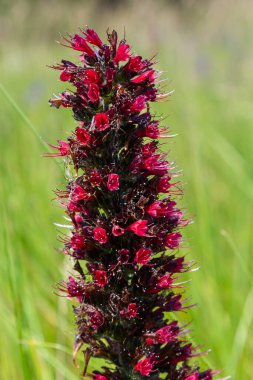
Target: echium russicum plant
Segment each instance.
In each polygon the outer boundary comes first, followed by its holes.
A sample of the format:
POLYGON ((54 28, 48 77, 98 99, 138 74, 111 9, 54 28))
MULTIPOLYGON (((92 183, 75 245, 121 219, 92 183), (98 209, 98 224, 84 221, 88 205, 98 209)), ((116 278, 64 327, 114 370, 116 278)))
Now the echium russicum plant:
POLYGON ((57 191, 57 198, 71 221, 71 233, 63 238, 63 252, 72 258, 75 274, 59 284, 59 291, 74 301, 74 310, 77 329, 74 347, 74 356, 82 347, 86 364, 82 375, 95 380, 157 379, 178 380, 210 380, 217 373, 209 369, 203 371, 190 360, 198 355, 200 350, 187 340, 189 326, 178 321, 175 314, 190 307, 182 296, 183 285, 180 281, 181 274, 191 269, 193 263, 186 262, 183 256, 177 255, 182 238, 181 231, 188 223, 175 201, 181 190, 176 169, 161 150, 158 139, 170 138, 166 127, 158 125, 161 121, 150 112, 149 104, 166 98, 167 94, 162 91, 158 83, 159 72, 153 69, 154 60, 144 59, 132 52, 124 39, 118 42, 117 32, 107 33, 108 44, 103 43, 95 31, 88 28, 65 39, 64 44, 79 53, 79 65, 66 60, 52 67, 60 72, 60 80, 73 86, 49 102, 56 108, 67 107, 72 109, 77 125, 66 141, 59 140, 57 146, 51 145, 57 151, 47 156, 64 156, 68 166, 72 166, 74 175, 68 182, 66 190, 57 191), (90 373, 88 364, 91 357, 103 359, 104 364, 90 373))

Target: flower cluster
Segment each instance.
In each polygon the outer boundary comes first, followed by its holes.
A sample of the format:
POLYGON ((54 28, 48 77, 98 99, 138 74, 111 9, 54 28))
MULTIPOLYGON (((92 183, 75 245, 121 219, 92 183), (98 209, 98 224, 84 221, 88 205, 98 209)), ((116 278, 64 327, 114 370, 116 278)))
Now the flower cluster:
POLYGON ((156 84, 159 73, 153 69, 154 62, 132 53, 125 40, 118 41, 117 32, 108 33, 108 45, 103 42, 93 29, 87 29, 65 39, 65 45, 79 52, 79 65, 65 60, 52 68, 59 70, 60 80, 73 86, 49 101, 55 108, 68 107, 72 109, 77 126, 66 141, 58 140, 59 145, 50 145, 57 150, 47 156, 64 156, 77 174, 68 184, 66 190, 57 192, 59 202, 66 208, 66 212, 71 221, 71 234, 64 238, 63 252, 73 258, 76 275, 60 283, 59 291, 75 301, 74 312, 76 316, 77 331, 75 342, 75 354, 84 344, 87 348, 85 352, 85 376, 90 357, 104 358, 107 363, 104 367, 89 374, 94 380, 155 379, 186 380, 211 380, 215 373, 209 369, 205 371, 189 363, 190 359, 198 355, 197 348, 187 341, 187 328, 175 320, 175 313, 188 307, 180 292, 182 286, 177 281, 181 274, 189 269, 189 264, 176 253, 182 240, 181 229, 188 223, 175 200, 181 192, 179 183, 174 181, 176 175, 175 168, 160 150, 158 139, 169 137, 167 128, 159 125, 159 120, 149 112, 149 104, 167 97, 156 84))

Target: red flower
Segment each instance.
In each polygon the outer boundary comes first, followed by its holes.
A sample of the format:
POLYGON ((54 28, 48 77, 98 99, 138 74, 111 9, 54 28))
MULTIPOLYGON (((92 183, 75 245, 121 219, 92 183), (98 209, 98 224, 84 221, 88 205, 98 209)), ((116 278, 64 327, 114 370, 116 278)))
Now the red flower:
POLYGON ((155 218, 157 218, 169 216, 173 214, 173 208, 176 204, 176 202, 172 201, 165 204, 163 202, 159 201, 155 201, 155 202, 148 206, 145 211, 147 213, 155 218))
POLYGON ((163 289, 167 289, 171 287, 173 283, 173 279, 171 277, 171 273, 168 273, 164 275, 160 278, 159 279, 157 283, 157 286, 163 289))
POLYGON ((85 145, 89 145, 91 137, 89 133, 84 129, 79 127, 77 127, 75 131, 76 136, 77 140, 81 143, 79 144, 85 145))
POLYGON ((108 240, 108 236, 106 230, 102 228, 98 227, 94 229, 93 232, 94 236, 93 234, 95 240, 102 244, 105 244, 108 240))
POLYGON ((177 321, 173 321, 168 325, 157 330, 155 334, 159 343, 162 344, 175 341, 178 333, 179 331, 179 329, 177 325, 177 321))
POLYGON ((144 137, 148 137, 152 139, 165 138, 170 138, 174 136, 168 135, 168 128, 166 127, 159 127, 159 126, 158 122, 153 122, 145 128, 142 132, 141 136, 144 137))
POLYGON ((167 193, 170 188, 173 185, 170 182, 171 178, 170 176, 166 176, 161 178, 160 178, 157 183, 157 185, 156 187, 158 192, 165 193, 167 193))
POLYGON ((136 98, 132 104, 130 108, 131 112, 138 112, 138 113, 142 111, 146 106, 146 97, 142 95, 141 95, 137 97, 136 98))
POLYGON ((153 141, 149 143, 148 143, 144 145, 143 145, 142 149, 142 153, 144 157, 149 157, 154 154, 157 148, 156 144, 157 143, 153 141))
POLYGON ((158 201, 157 201, 153 203, 146 208, 146 213, 147 213, 152 216, 156 218, 161 216, 162 204, 162 202, 158 201))
POLYGON ((83 80, 85 84, 96 84, 99 80, 99 76, 97 72, 95 70, 91 69, 86 69, 84 73, 84 78, 83 80))
POLYGON ((67 70, 63 70, 61 74, 60 75, 60 80, 64 82, 67 81, 69 81, 72 77, 72 73, 68 72, 67 70))
POLYGON ((124 229, 117 225, 114 225, 112 229, 112 234, 115 236, 120 236, 124 234, 124 229))
POLYGON ((44 156, 49 157, 56 157, 65 156, 70 154, 70 150, 69 145, 68 143, 61 140, 58 140, 59 146, 57 146, 49 144, 49 146, 53 148, 58 150, 58 153, 45 153, 44 156))
POLYGON ((177 340, 177 336, 179 332, 179 328, 177 324, 177 321, 173 321, 168 325, 159 329, 153 334, 147 334, 148 338, 147 336, 146 343, 149 344, 159 344, 157 343, 164 344, 169 342, 173 342, 177 340))
POLYGON ((107 284, 108 280, 107 273, 105 271, 97 270, 96 269, 94 276, 95 279, 98 286, 103 287, 107 284))
MULTIPOLYGON (((74 218, 75 222, 78 227, 81 227, 84 221, 84 220, 81 215, 77 214, 75 214, 74 218)), ((89 215, 89 211, 90 210, 86 209, 87 211, 87 215, 89 215)))
MULTIPOLYGON (((95 31, 92 29, 87 28, 84 33, 86 41, 100 48, 102 47, 102 42, 101 40, 95 31)), ((98 380, 103 380, 101 379, 95 379, 98 380)))
POLYGON ((71 40, 70 41, 66 39, 64 39, 68 42, 70 42, 71 46, 74 50, 81 51, 88 55, 88 56, 95 57, 95 53, 94 52, 88 45, 85 40, 80 35, 76 34, 71 38, 71 40))
POLYGON ((81 200, 89 200, 91 199, 91 195, 84 190, 81 186, 78 185, 77 184, 73 190, 70 195, 72 200, 72 201, 77 202, 81 200))
POLYGON ((82 211, 82 207, 79 205, 74 201, 70 201, 64 204, 68 209, 69 212, 72 213, 78 212, 82 211))
POLYGON ((100 94, 99 91, 99 87, 95 84, 91 84, 90 83, 88 92, 87 94, 90 100, 90 101, 94 102, 97 102, 99 99, 100 94))
POLYGON ((136 252, 134 260, 137 264, 147 264, 149 262, 152 251, 150 249, 146 248, 141 248, 136 252))
POLYGON ((76 233, 71 237, 70 241, 72 249, 76 250, 81 249, 83 249, 85 247, 86 243, 84 236, 81 235, 77 233, 76 233))
POLYGON ((149 70, 139 75, 132 79, 131 80, 132 83, 136 83, 137 84, 142 82, 146 80, 149 80, 150 82, 154 82, 155 78, 155 71, 153 70, 149 70))
POLYGON ((127 310, 121 310, 120 313, 121 316, 127 318, 131 319, 136 317, 138 313, 138 305, 137 307, 136 303, 130 303, 127 308, 127 310))
POLYGON ((152 371, 153 365, 152 361, 148 358, 143 358, 135 365, 134 370, 141 373, 141 375, 145 376, 149 376, 149 375, 152 371))
POLYGON ((148 221, 146 220, 139 220, 128 226, 128 230, 129 229, 135 233, 136 235, 141 236, 147 236, 146 233, 148 230, 148 225, 147 227, 148 221))
POLYGON ((106 130, 109 126, 109 118, 107 114, 105 113, 99 113, 94 116, 94 118, 95 126, 97 130, 101 131, 106 130))
POLYGON ((96 170, 93 170, 88 178, 92 185, 95 186, 99 186, 102 182, 102 177, 100 173, 96 170))
POLYGON ((196 370, 184 378, 184 380, 212 380, 214 375, 215 375, 219 373, 219 371, 215 371, 207 370, 203 372, 200 373, 198 370, 196 370))
POLYGON ((119 175, 117 174, 109 174, 108 177, 107 186, 108 190, 112 191, 120 189, 119 188, 119 175))
POLYGON ((168 248, 173 249, 178 248, 180 243, 180 241, 182 237, 181 233, 177 232, 173 233, 171 233, 165 237, 165 244, 168 248))
POLYGON ((140 56, 134 56, 136 57, 131 57, 128 62, 124 68, 126 70, 132 72, 137 72, 143 69, 144 66, 142 62, 142 57, 140 56))
POLYGON ((185 380, 198 380, 199 378, 199 376, 197 372, 195 372, 191 374, 186 377, 185 380))
POLYGON ((100 374, 97 374, 94 376, 94 380, 108 380, 108 378, 100 374))
POLYGON ((115 56, 113 60, 114 63, 117 64, 121 61, 126 61, 130 56, 130 48, 128 44, 123 43, 119 45, 115 56))
POLYGON ((74 278, 70 276, 68 282, 61 281, 59 288, 60 291, 66 293, 66 295, 68 298, 77 297, 77 299, 80 303, 81 302, 84 295, 84 283, 82 280, 78 282, 74 278))
POLYGON ((144 162, 144 168, 148 170, 151 173, 149 174, 154 174, 160 176, 166 175, 169 168, 169 163, 166 161, 160 161, 160 155, 158 154, 159 155, 154 155, 145 159, 144 162))
POLYGON ((143 130, 142 135, 144 137, 148 137, 154 139, 158 139, 160 136, 160 132, 157 121, 150 124, 143 130))
POLYGON ((128 318, 132 318, 136 317, 136 316, 138 313, 138 306, 134 303, 130 303, 128 306, 126 314, 128 318))
POLYGON ((102 313, 98 310, 96 310, 89 313, 89 319, 88 317, 89 322, 94 329, 98 329, 100 327, 104 324, 104 317, 102 313))

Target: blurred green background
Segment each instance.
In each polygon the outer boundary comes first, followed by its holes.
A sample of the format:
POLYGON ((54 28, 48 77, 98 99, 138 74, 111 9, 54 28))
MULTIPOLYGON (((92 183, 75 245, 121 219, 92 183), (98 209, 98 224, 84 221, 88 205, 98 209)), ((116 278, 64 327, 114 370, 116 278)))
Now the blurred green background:
POLYGON ((155 106, 156 112, 170 115, 167 120, 177 137, 166 146, 170 156, 183 170, 183 181, 185 185, 185 196, 182 203, 194 220, 185 233, 185 248, 181 250, 189 259, 194 258, 201 270, 189 274, 186 294, 197 307, 178 316, 181 321, 192 320, 191 338, 204 350, 211 348, 211 353, 199 362, 205 368, 207 360, 213 368, 222 368, 222 376, 231 375, 233 379, 245 380, 252 378, 253 362, 252 318, 253 314, 252 266, 253 178, 253 110, 252 106, 253 90, 253 2, 249 0, 231 1, 227 0, 201 1, 186 0, 70 1, 0 0, 0 83, 0 110, 1 130, 0 148, 1 246, 0 285, 1 289, 0 370, 2 380, 79 380, 79 370, 74 368, 71 357, 72 345, 75 330, 70 301, 54 296, 54 286, 62 278, 66 277, 71 269, 69 261, 57 252, 59 231, 52 223, 62 223, 63 211, 52 204, 52 189, 64 186, 64 177, 56 162, 42 157, 46 149, 41 140, 54 143, 57 138, 63 138, 75 125, 69 110, 57 110, 49 108, 48 99, 63 88, 58 79, 57 73, 45 67, 64 58, 73 59, 73 52, 56 43, 60 38, 59 33, 77 32, 78 27, 88 25, 96 29, 106 39, 106 28, 114 28, 123 36, 125 26, 128 41, 138 53, 148 57, 159 53, 158 67, 169 80, 167 88, 176 90, 170 101, 155 106))

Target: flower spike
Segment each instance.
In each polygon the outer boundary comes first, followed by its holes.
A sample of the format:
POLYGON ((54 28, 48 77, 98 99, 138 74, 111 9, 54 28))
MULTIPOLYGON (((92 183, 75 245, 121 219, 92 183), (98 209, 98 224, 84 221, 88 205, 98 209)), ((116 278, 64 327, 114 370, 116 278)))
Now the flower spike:
POLYGON ((177 313, 190 307, 180 293, 183 282, 178 280, 183 272, 193 270, 178 252, 183 240, 181 231, 188 223, 177 204, 177 196, 181 194, 180 182, 173 179, 177 174, 173 163, 168 161, 160 149, 159 139, 171 137, 150 110, 150 104, 166 97, 157 81, 159 74, 154 68, 154 61, 133 54, 125 39, 118 41, 117 31, 107 32, 108 43, 104 43, 93 29, 87 28, 65 40, 68 47, 81 53, 79 65, 66 60, 54 67, 59 73, 60 80, 72 86, 72 90, 65 91, 50 101, 51 106, 58 108, 71 108, 77 124, 66 141, 58 140, 58 145, 51 145, 57 152, 45 155, 49 157, 63 156, 76 175, 69 179, 66 190, 56 190, 59 203, 65 207, 68 218, 71 222, 68 235, 62 237, 63 253, 69 255, 74 262, 73 273, 67 280, 59 282, 58 292, 74 302, 75 323, 77 329, 73 357, 75 362, 79 350, 85 345, 85 362, 83 376, 95 380, 143 380, 149 378, 153 380, 211 380, 218 373, 210 369, 202 370, 190 360, 201 353, 186 338, 186 329, 177 319, 177 313), (89 362, 94 357, 105 360, 101 368, 90 369, 89 362))

